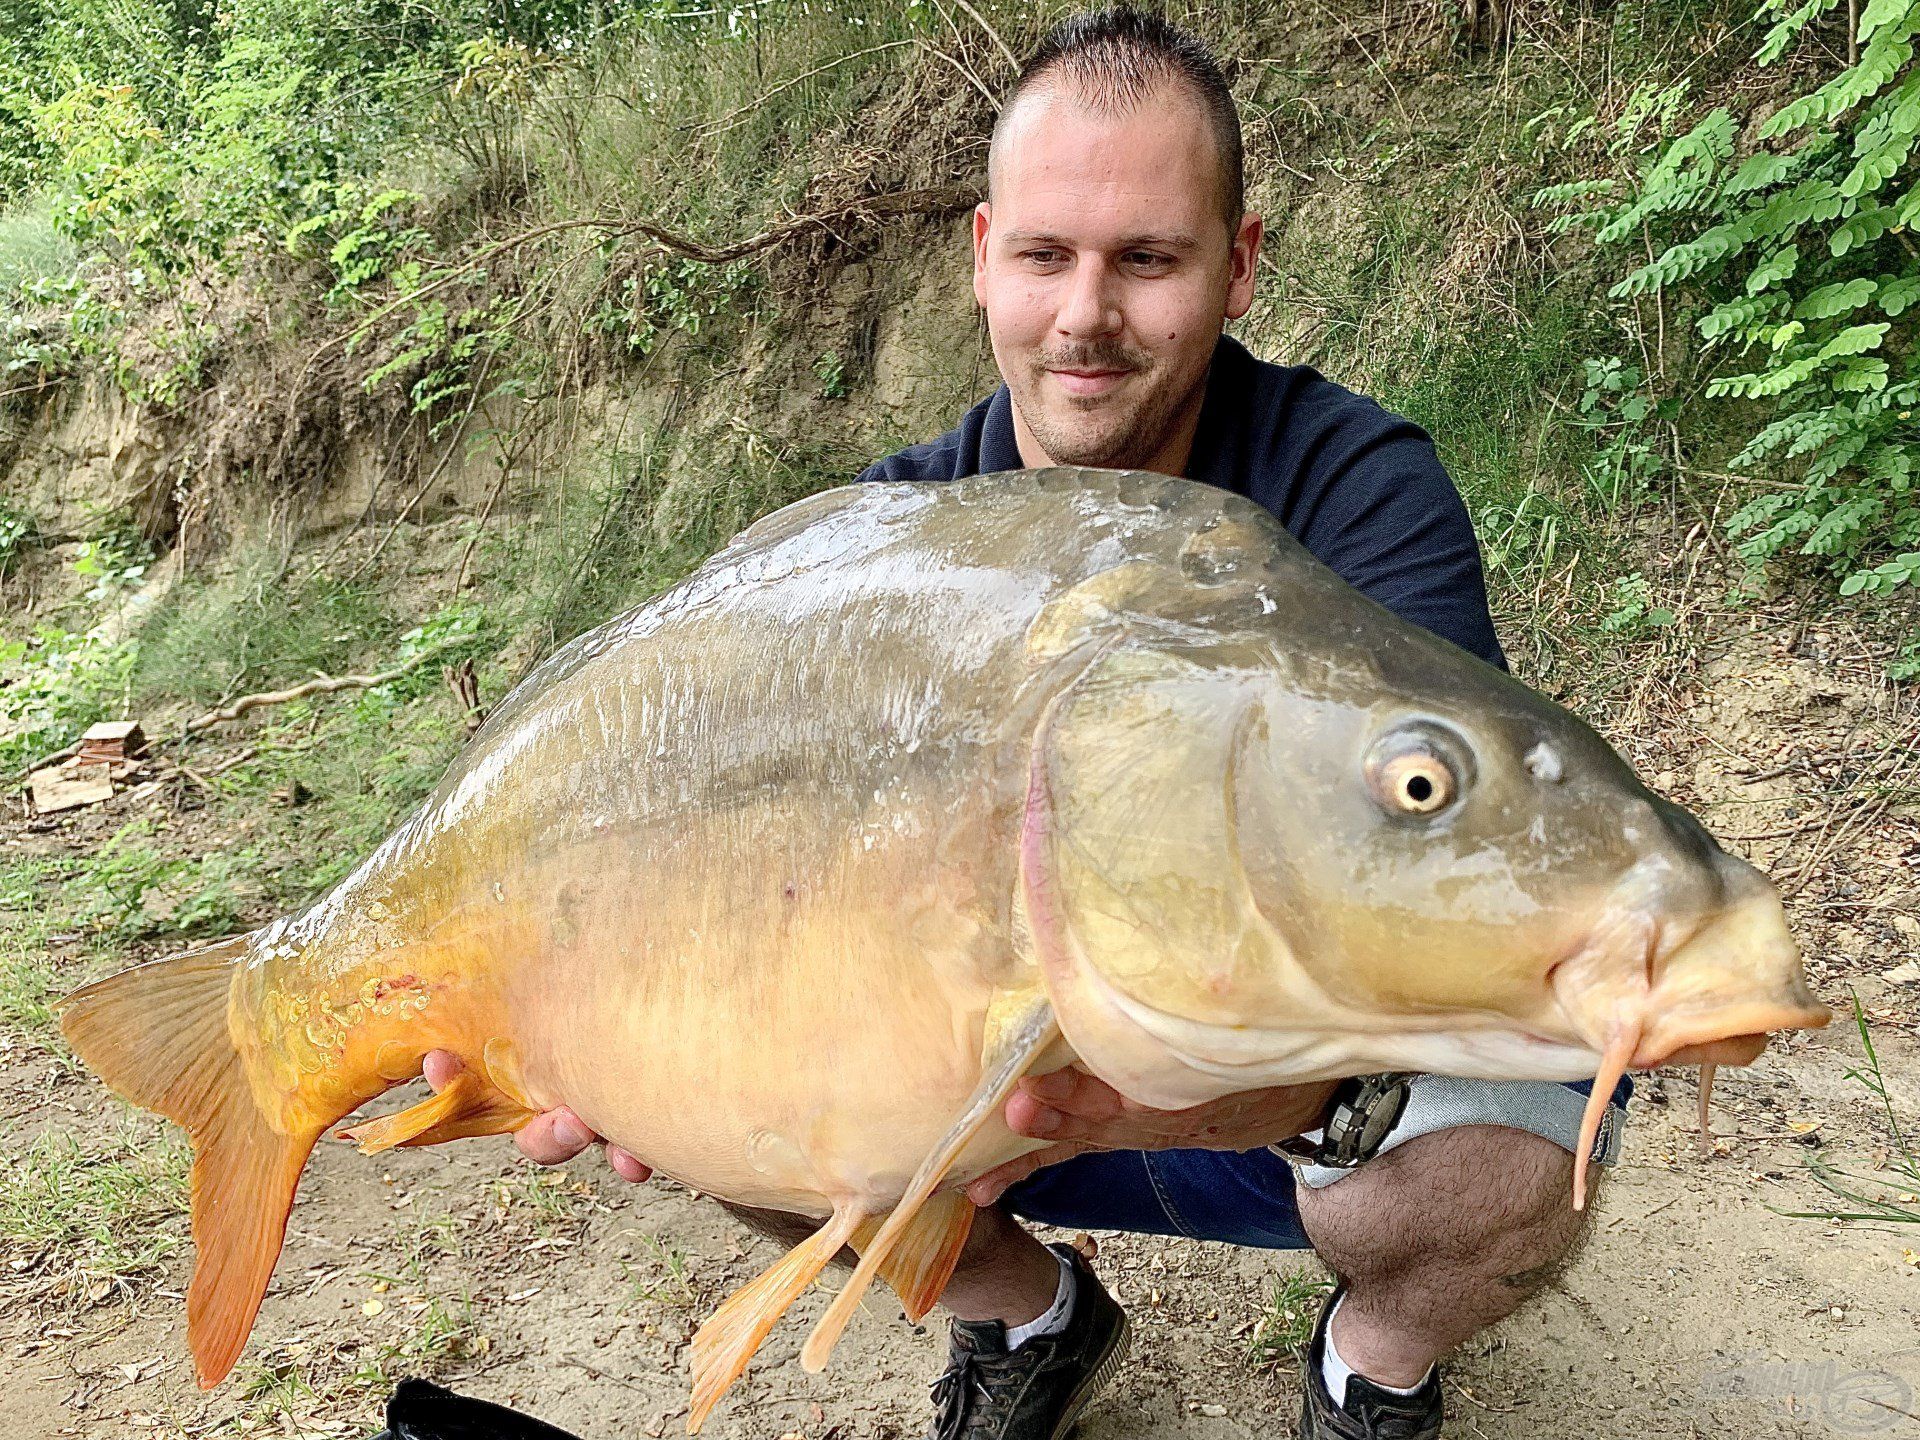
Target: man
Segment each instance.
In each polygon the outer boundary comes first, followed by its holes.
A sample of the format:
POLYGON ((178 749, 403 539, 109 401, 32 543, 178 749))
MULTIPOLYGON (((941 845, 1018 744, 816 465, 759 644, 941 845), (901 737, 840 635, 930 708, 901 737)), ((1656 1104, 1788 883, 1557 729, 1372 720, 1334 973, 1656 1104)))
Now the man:
MULTIPOLYGON (((878 462, 861 479, 943 481, 977 473, 1060 464, 1150 469, 1211 482, 1258 500, 1336 573, 1397 613, 1502 666, 1466 511, 1423 431, 1306 369, 1262 365, 1221 331, 1250 308, 1263 221, 1244 212, 1239 122, 1219 68, 1196 40, 1162 21, 1116 9, 1067 21, 1048 37, 1009 93, 992 138, 988 198, 973 215, 974 283, 1005 384, 945 436, 878 462)), ((1585 1087, 1398 1077, 1273 1089, 1178 1113, 1146 1111, 1076 1070, 1025 1080, 1005 1110, 1013 1130, 1054 1143, 975 1182, 969 1193, 983 1208, 942 1303, 953 1315, 949 1368, 935 1387, 937 1440, 1058 1440, 1125 1354, 1126 1319, 1078 1254, 1038 1243, 1018 1219, 1316 1250, 1341 1281, 1319 1319, 1304 1365, 1301 1437, 1425 1439, 1441 1432, 1440 1357, 1533 1295, 1569 1253, 1581 1226, 1567 1199, 1585 1087), (1271 1148, 1285 1141, 1312 1157, 1298 1171, 1271 1148), (1326 1127, 1317 1147, 1294 1138, 1326 1127)), ((547 1164, 570 1158, 594 1138, 568 1111, 554 1111, 519 1134, 521 1149, 547 1164)), ((1595 1158, 1612 1161, 1624 1084, 1595 1158)), ((636 1158, 608 1147, 615 1168, 630 1179, 649 1173, 636 1158)), ((434 1056, 428 1077, 442 1085, 457 1062, 434 1056)))

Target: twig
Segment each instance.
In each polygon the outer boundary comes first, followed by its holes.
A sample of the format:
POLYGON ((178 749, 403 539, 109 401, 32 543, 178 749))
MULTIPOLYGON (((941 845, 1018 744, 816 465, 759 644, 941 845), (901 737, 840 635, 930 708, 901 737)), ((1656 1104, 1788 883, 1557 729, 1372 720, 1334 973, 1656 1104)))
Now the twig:
POLYGON ((251 693, 240 697, 227 706, 206 713, 187 722, 184 733, 195 734, 223 723, 231 723, 253 709, 282 704, 311 695, 332 693, 345 690, 374 688, 402 678, 445 647, 451 641, 427 648, 393 669, 374 675, 323 676, 283 690, 251 693))
POLYGON ((998 113, 1001 107, 1001 102, 975 73, 960 60, 935 46, 924 41, 916 40, 916 44, 927 53, 944 61, 960 72, 979 92, 998 113))
POLYGON ((466 732, 471 737, 484 723, 486 715, 480 704, 477 679, 473 659, 468 657, 455 666, 442 666, 442 674, 461 712, 466 732))
POLYGON ((871 47, 845 55, 789 79, 767 90, 753 100, 698 128, 694 133, 703 138, 723 133, 743 122, 743 118, 777 95, 803 82, 838 66, 866 56, 893 49, 918 44, 915 39, 894 41, 871 47))
POLYGON ((492 510, 511 473, 511 468, 503 463, 500 475, 490 490, 479 516, 473 533, 463 551, 452 594, 457 599, 465 585, 472 556, 492 510))
POLYGON ((1020 61, 998 32, 968 0, 955 0, 956 4, 982 28, 1003 54, 1017 74, 1021 68, 1020 61))
POLYGON ((58 375, 29 384, 0 390, 0 398, 6 398, 16 395, 36 392, 68 383, 72 377, 64 375, 58 375))
POLYGON ((970 207, 978 197, 970 187, 944 186, 891 192, 857 199, 829 209, 790 219, 746 239, 723 246, 710 246, 647 221, 602 217, 583 217, 540 225, 487 246, 461 267, 376 309, 357 325, 317 347, 308 360, 309 367, 323 355, 346 344, 402 305, 417 302, 460 280, 472 278, 482 265, 505 253, 553 235, 584 228, 598 228, 614 235, 640 235, 670 252, 703 264, 725 264, 780 244, 811 229, 842 219, 940 213, 970 207))
POLYGON ((571 1356, 562 1356, 559 1363, 581 1370, 594 1382, 609 1382, 640 1394, 651 1393, 620 1377, 601 1370, 578 1358, 571 1356))

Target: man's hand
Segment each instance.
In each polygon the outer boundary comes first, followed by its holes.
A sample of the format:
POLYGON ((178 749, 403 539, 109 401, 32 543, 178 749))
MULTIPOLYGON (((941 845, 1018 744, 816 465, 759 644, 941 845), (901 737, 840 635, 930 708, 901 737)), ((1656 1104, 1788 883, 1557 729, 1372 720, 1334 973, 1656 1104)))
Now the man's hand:
MULTIPOLYGON (((540 1114, 514 1135, 515 1144, 529 1159, 546 1166, 564 1164, 599 1139, 569 1108, 562 1106, 540 1114)), ((438 1093, 466 1068, 460 1058, 450 1051, 431 1051, 423 1058, 423 1073, 430 1086, 438 1093)), ((605 1144, 607 1160, 621 1177, 634 1183, 646 1180, 653 1174, 650 1168, 619 1146, 605 1144)))
POLYGON ((1005 1106, 1006 1123, 1015 1133, 1054 1142, 1045 1148, 1014 1159, 975 1179, 966 1192, 977 1205, 994 1205, 1006 1188, 1042 1168, 1086 1151, 1186 1148, 1249 1150, 1297 1136, 1322 1124, 1337 1080, 1258 1090, 1178 1111, 1158 1111, 1129 1101, 1099 1079, 1071 1067, 1042 1076, 1023 1078, 1005 1106))

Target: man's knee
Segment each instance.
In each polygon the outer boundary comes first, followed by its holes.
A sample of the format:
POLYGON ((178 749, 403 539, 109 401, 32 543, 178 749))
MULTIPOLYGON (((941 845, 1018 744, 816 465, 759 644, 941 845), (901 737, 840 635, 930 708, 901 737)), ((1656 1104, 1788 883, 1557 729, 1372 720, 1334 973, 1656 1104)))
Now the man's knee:
POLYGON ((1430 1132, 1389 1150, 1331 1185, 1299 1188, 1299 1207, 1304 1228, 1325 1260, 1343 1274, 1417 1262, 1423 1257, 1452 1264, 1472 1263, 1476 1269, 1531 1288, 1564 1261, 1584 1227, 1584 1216, 1571 1206, 1573 1157, 1557 1143, 1528 1132, 1497 1125, 1472 1125, 1430 1132))

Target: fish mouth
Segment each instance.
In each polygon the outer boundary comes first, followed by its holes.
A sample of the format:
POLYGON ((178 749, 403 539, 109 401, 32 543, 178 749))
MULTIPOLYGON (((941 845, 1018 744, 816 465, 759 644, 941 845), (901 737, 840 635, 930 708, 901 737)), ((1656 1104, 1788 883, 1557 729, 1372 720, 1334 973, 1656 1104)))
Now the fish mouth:
POLYGON ((1774 1032, 1825 1027, 1832 1014, 1807 988, 1799 954, 1777 894, 1757 873, 1743 867, 1729 876, 1739 887, 1735 903, 1693 924, 1668 922, 1654 907, 1628 903, 1607 917, 1587 946, 1552 968, 1548 982, 1573 1030, 1601 1053, 1575 1157, 1574 1206, 1584 1208, 1588 1161, 1614 1087, 1627 1071, 1693 1063, 1702 1066, 1701 1124, 1704 1133, 1712 1070, 1721 1064, 1746 1065, 1759 1057, 1774 1032))

